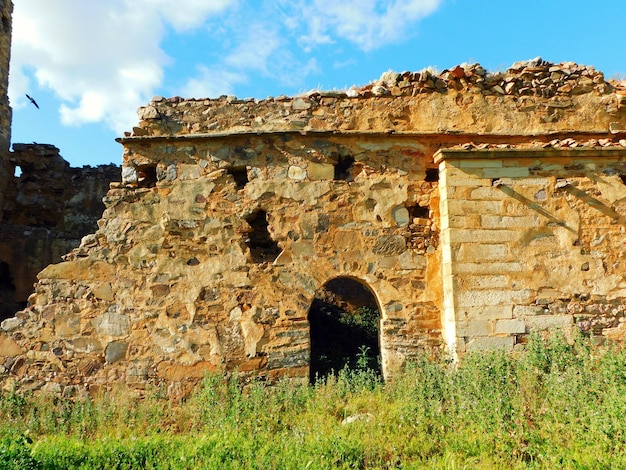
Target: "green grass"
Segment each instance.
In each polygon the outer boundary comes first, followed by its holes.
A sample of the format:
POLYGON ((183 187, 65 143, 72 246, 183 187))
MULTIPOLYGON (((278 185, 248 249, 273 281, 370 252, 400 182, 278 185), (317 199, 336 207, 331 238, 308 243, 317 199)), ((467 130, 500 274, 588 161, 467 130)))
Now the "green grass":
POLYGON ((311 387, 284 382, 271 386, 256 381, 241 388, 235 378, 229 380, 209 375, 191 398, 180 404, 169 401, 160 389, 149 390, 144 400, 119 390, 96 398, 67 399, 6 393, 0 396, 0 469, 43 469, 84 468, 142 469, 243 468, 247 469, 416 468, 472 469, 477 468, 626 468, 626 352, 619 349, 593 347, 581 337, 570 343, 559 335, 546 339, 532 338, 524 352, 513 356, 498 352, 467 355, 458 367, 424 357, 412 363, 400 377, 384 385, 372 371, 343 371, 311 387), (351 423, 341 424, 348 417, 354 417, 351 423))

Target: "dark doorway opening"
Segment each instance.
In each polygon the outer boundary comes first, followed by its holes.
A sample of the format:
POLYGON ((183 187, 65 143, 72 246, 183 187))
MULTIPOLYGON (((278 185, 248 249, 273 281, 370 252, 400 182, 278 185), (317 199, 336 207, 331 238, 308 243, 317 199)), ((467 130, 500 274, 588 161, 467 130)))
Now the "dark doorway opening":
POLYGON ((311 356, 310 363, 310 381, 313 383, 345 368, 353 370, 372 370, 382 378, 380 355, 379 328, 380 311, 374 295, 365 285, 351 278, 338 278, 330 281, 317 293, 310 308, 308 317, 310 326, 311 356))

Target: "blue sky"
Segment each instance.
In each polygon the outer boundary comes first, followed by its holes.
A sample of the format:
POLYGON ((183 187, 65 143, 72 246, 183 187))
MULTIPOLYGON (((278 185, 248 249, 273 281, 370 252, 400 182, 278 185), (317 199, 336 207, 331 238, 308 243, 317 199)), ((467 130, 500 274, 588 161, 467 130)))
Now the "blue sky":
POLYGON ((490 71, 507 69, 514 62, 539 56, 552 62, 572 61, 601 69, 607 78, 626 78, 626 55, 622 26, 626 6, 619 2, 591 4, 581 0, 528 0, 521 2, 482 0, 46 0, 14 0, 13 41, 9 94, 13 111, 13 142, 34 142, 55 144, 72 166, 121 163, 122 147, 113 140, 137 124, 136 108, 149 102, 151 96, 216 97, 223 94, 259 98, 283 94, 292 95, 315 89, 343 89, 372 82, 388 69, 417 71, 432 65, 440 70, 465 62, 479 62, 490 71), (41 109, 37 109, 25 99, 25 92, 36 99, 41 109))

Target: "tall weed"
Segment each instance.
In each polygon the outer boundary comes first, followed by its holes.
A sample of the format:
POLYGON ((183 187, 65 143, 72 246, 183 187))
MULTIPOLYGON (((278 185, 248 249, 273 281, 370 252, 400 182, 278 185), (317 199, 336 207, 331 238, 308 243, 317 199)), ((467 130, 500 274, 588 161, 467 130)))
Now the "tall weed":
POLYGON ((386 384, 365 366, 359 370, 345 369, 311 385, 299 385, 286 380, 270 386, 261 380, 243 383, 239 378, 208 375, 190 398, 180 403, 169 402, 162 389, 148 390, 142 400, 120 389, 92 398, 65 399, 0 392, 0 468, 281 468, 611 468, 626 467, 626 351, 615 347, 594 348, 586 338, 556 336, 531 338, 524 353, 485 352, 466 355, 458 366, 423 355, 407 366, 404 372, 386 384))

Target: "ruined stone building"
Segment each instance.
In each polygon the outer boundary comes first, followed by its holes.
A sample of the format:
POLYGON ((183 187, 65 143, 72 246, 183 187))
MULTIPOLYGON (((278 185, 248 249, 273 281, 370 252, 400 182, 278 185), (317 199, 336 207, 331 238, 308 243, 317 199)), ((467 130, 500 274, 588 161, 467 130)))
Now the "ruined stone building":
POLYGON ((539 59, 514 64, 507 72, 490 74, 477 64, 460 66, 441 72, 385 73, 377 83, 343 92, 314 92, 294 98, 278 97, 264 100, 155 98, 139 110, 140 124, 119 141, 123 146, 122 182, 111 185, 97 230, 61 261, 41 271, 28 307, 0 324, 0 379, 5 386, 60 390, 69 385, 94 389, 119 381, 139 390, 150 384, 168 384, 172 392, 185 391, 210 371, 236 371, 244 377, 290 377, 307 380, 316 354, 311 308, 326 287, 338 293, 366 291, 379 316, 379 346, 383 376, 389 378, 423 350, 440 351, 457 358, 473 350, 522 347, 529 333, 554 327, 577 329, 600 338, 621 338, 626 296, 626 86, 605 80, 601 72, 572 63, 552 64, 539 59))

